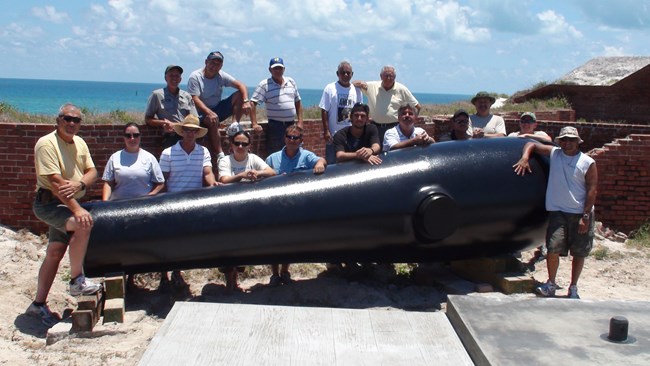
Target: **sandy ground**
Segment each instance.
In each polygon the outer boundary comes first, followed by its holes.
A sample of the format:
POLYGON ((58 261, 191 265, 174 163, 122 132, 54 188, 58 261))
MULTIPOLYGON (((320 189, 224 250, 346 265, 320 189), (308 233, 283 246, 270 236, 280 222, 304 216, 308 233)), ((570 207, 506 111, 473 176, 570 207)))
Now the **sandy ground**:
MULTIPOLYGON (((216 270, 189 270, 185 275, 190 286, 189 291, 174 291, 165 294, 157 290, 155 277, 140 276, 135 279, 141 289, 129 293, 126 304, 127 310, 125 324, 97 325, 91 338, 67 337, 46 346, 47 329, 37 320, 23 314, 35 294, 37 272, 45 252, 45 239, 26 232, 16 232, 0 227, 0 365, 136 365, 175 301, 200 301, 281 305, 298 305, 355 308, 383 308, 393 310, 444 311, 446 294, 440 287, 418 286, 405 274, 405 266, 398 267, 400 275, 391 267, 381 266, 357 273, 326 271, 323 265, 299 265, 294 271, 295 283, 277 288, 268 287, 268 270, 264 268, 253 269, 248 278, 241 281, 244 293, 227 293, 220 276, 216 270)), ((595 246, 600 253, 607 253, 604 259, 588 258, 579 284, 582 299, 650 300, 650 287, 646 281, 650 263, 650 250, 635 250, 623 243, 599 236, 595 246)), ((77 302, 65 292, 69 268, 64 260, 49 297, 49 306, 53 310, 68 317, 77 302)), ((538 281, 546 281, 545 261, 531 261, 535 250, 523 252, 521 260, 535 265, 530 274, 538 281)), ((560 294, 565 293, 569 279, 570 261, 562 259, 557 283, 564 287, 560 294)))

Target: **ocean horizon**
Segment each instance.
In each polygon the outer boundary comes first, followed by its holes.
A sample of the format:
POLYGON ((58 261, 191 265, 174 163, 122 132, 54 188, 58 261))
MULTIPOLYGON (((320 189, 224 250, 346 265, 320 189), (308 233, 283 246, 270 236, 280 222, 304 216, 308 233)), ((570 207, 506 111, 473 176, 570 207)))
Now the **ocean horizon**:
MULTIPOLYGON (((33 114, 55 115, 62 104, 70 102, 93 113, 105 113, 117 110, 132 112, 144 112, 148 98, 153 90, 164 87, 164 83, 107 82, 91 81, 50 80, 0 78, 0 102, 8 104, 22 112, 33 114)), ((430 93, 413 93, 421 104, 446 104, 461 101, 469 101, 473 95, 430 93)), ((318 106, 323 89, 307 89, 299 88, 304 108, 318 106)), ((255 87, 248 87, 250 96, 255 87)), ((224 90, 225 96, 230 95, 228 90, 224 90)), ((181 88, 186 90, 186 84, 182 84, 181 88)))

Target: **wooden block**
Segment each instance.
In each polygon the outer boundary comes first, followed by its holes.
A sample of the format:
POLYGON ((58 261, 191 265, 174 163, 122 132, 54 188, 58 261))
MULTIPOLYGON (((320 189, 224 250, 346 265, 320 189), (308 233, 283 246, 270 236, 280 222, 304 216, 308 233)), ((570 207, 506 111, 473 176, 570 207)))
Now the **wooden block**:
POLYGON ((497 281, 496 286, 500 288, 502 292, 506 294, 521 293, 527 293, 532 292, 534 288, 535 282, 532 278, 518 273, 504 273, 497 276, 497 281))
POLYGON ((98 319, 96 319, 95 314, 93 310, 77 310, 72 313, 72 323, 71 332, 92 331, 92 330, 98 319))
POLYGON ((493 292, 494 290, 493 286, 491 284, 487 283, 479 283, 475 285, 475 288, 476 292, 481 293, 493 292))
POLYGON ((125 284, 124 275, 120 276, 109 277, 105 278, 104 286, 106 294, 106 299, 124 298, 125 294, 125 284))
POLYGON ((103 313, 104 314, 103 323, 104 324, 112 322, 124 323, 124 318, 125 308, 124 299, 114 298, 116 299, 107 299, 104 304, 104 308, 103 313))
POLYGON ((86 295, 77 297, 77 310, 93 310, 97 309, 99 304, 102 297, 102 293, 103 292, 99 291, 95 294, 91 295, 86 295))

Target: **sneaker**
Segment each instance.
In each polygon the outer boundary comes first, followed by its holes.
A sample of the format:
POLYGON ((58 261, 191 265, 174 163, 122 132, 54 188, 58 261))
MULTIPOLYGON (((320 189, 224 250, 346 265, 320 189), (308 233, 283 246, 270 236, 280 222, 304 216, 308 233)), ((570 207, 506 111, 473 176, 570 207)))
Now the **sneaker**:
POLYGON ((280 275, 280 279, 283 284, 289 284, 293 282, 293 281, 289 272, 282 272, 280 275))
POLYGON ((78 276, 70 286, 70 290, 69 291, 71 296, 91 295, 96 293, 102 289, 102 285, 95 283, 89 279, 85 278, 86 277, 82 275, 78 276))
POLYGON ((568 292, 567 297, 573 299, 580 299, 580 297, 578 294, 578 290, 576 285, 571 285, 568 290, 568 292))
POLYGON ((56 324, 61 320, 59 316, 51 311, 47 305, 38 306, 33 303, 27 308, 25 314, 36 318, 41 320, 42 324, 50 328, 56 324))
POLYGON ((280 277, 280 276, 274 274, 274 275, 271 276, 270 279, 269 285, 273 287, 277 287, 277 286, 281 285, 282 281, 280 277))
POLYGON ((536 288, 535 291, 538 294, 545 297, 551 297, 555 296, 555 292, 557 288, 557 285, 549 280, 544 284, 536 288))

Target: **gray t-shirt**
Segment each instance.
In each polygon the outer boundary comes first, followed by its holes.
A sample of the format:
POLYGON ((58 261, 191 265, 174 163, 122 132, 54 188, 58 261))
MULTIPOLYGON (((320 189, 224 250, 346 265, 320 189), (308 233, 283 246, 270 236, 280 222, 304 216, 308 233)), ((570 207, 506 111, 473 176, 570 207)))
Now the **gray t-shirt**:
POLYGON ((188 91, 190 95, 199 97, 208 108, 215 108, 221 100, 224 87, 234 87, 233 83, 236 79, 224 71, 220 71, 214 78, 209 79, 204 76, 204 69, 202 68, 191 72, 188 82, 188 91))
POLYGON ((158 119, 166 119, 173 122, 180 122, 189 114, 198 115, 196 108, 190 94, 186 91, 180 89, 178 95, 172 95, 166 86, 165 88, 154 90, 148 100, 145 112, 145 117, 153 117, 157 116, 158 119))

